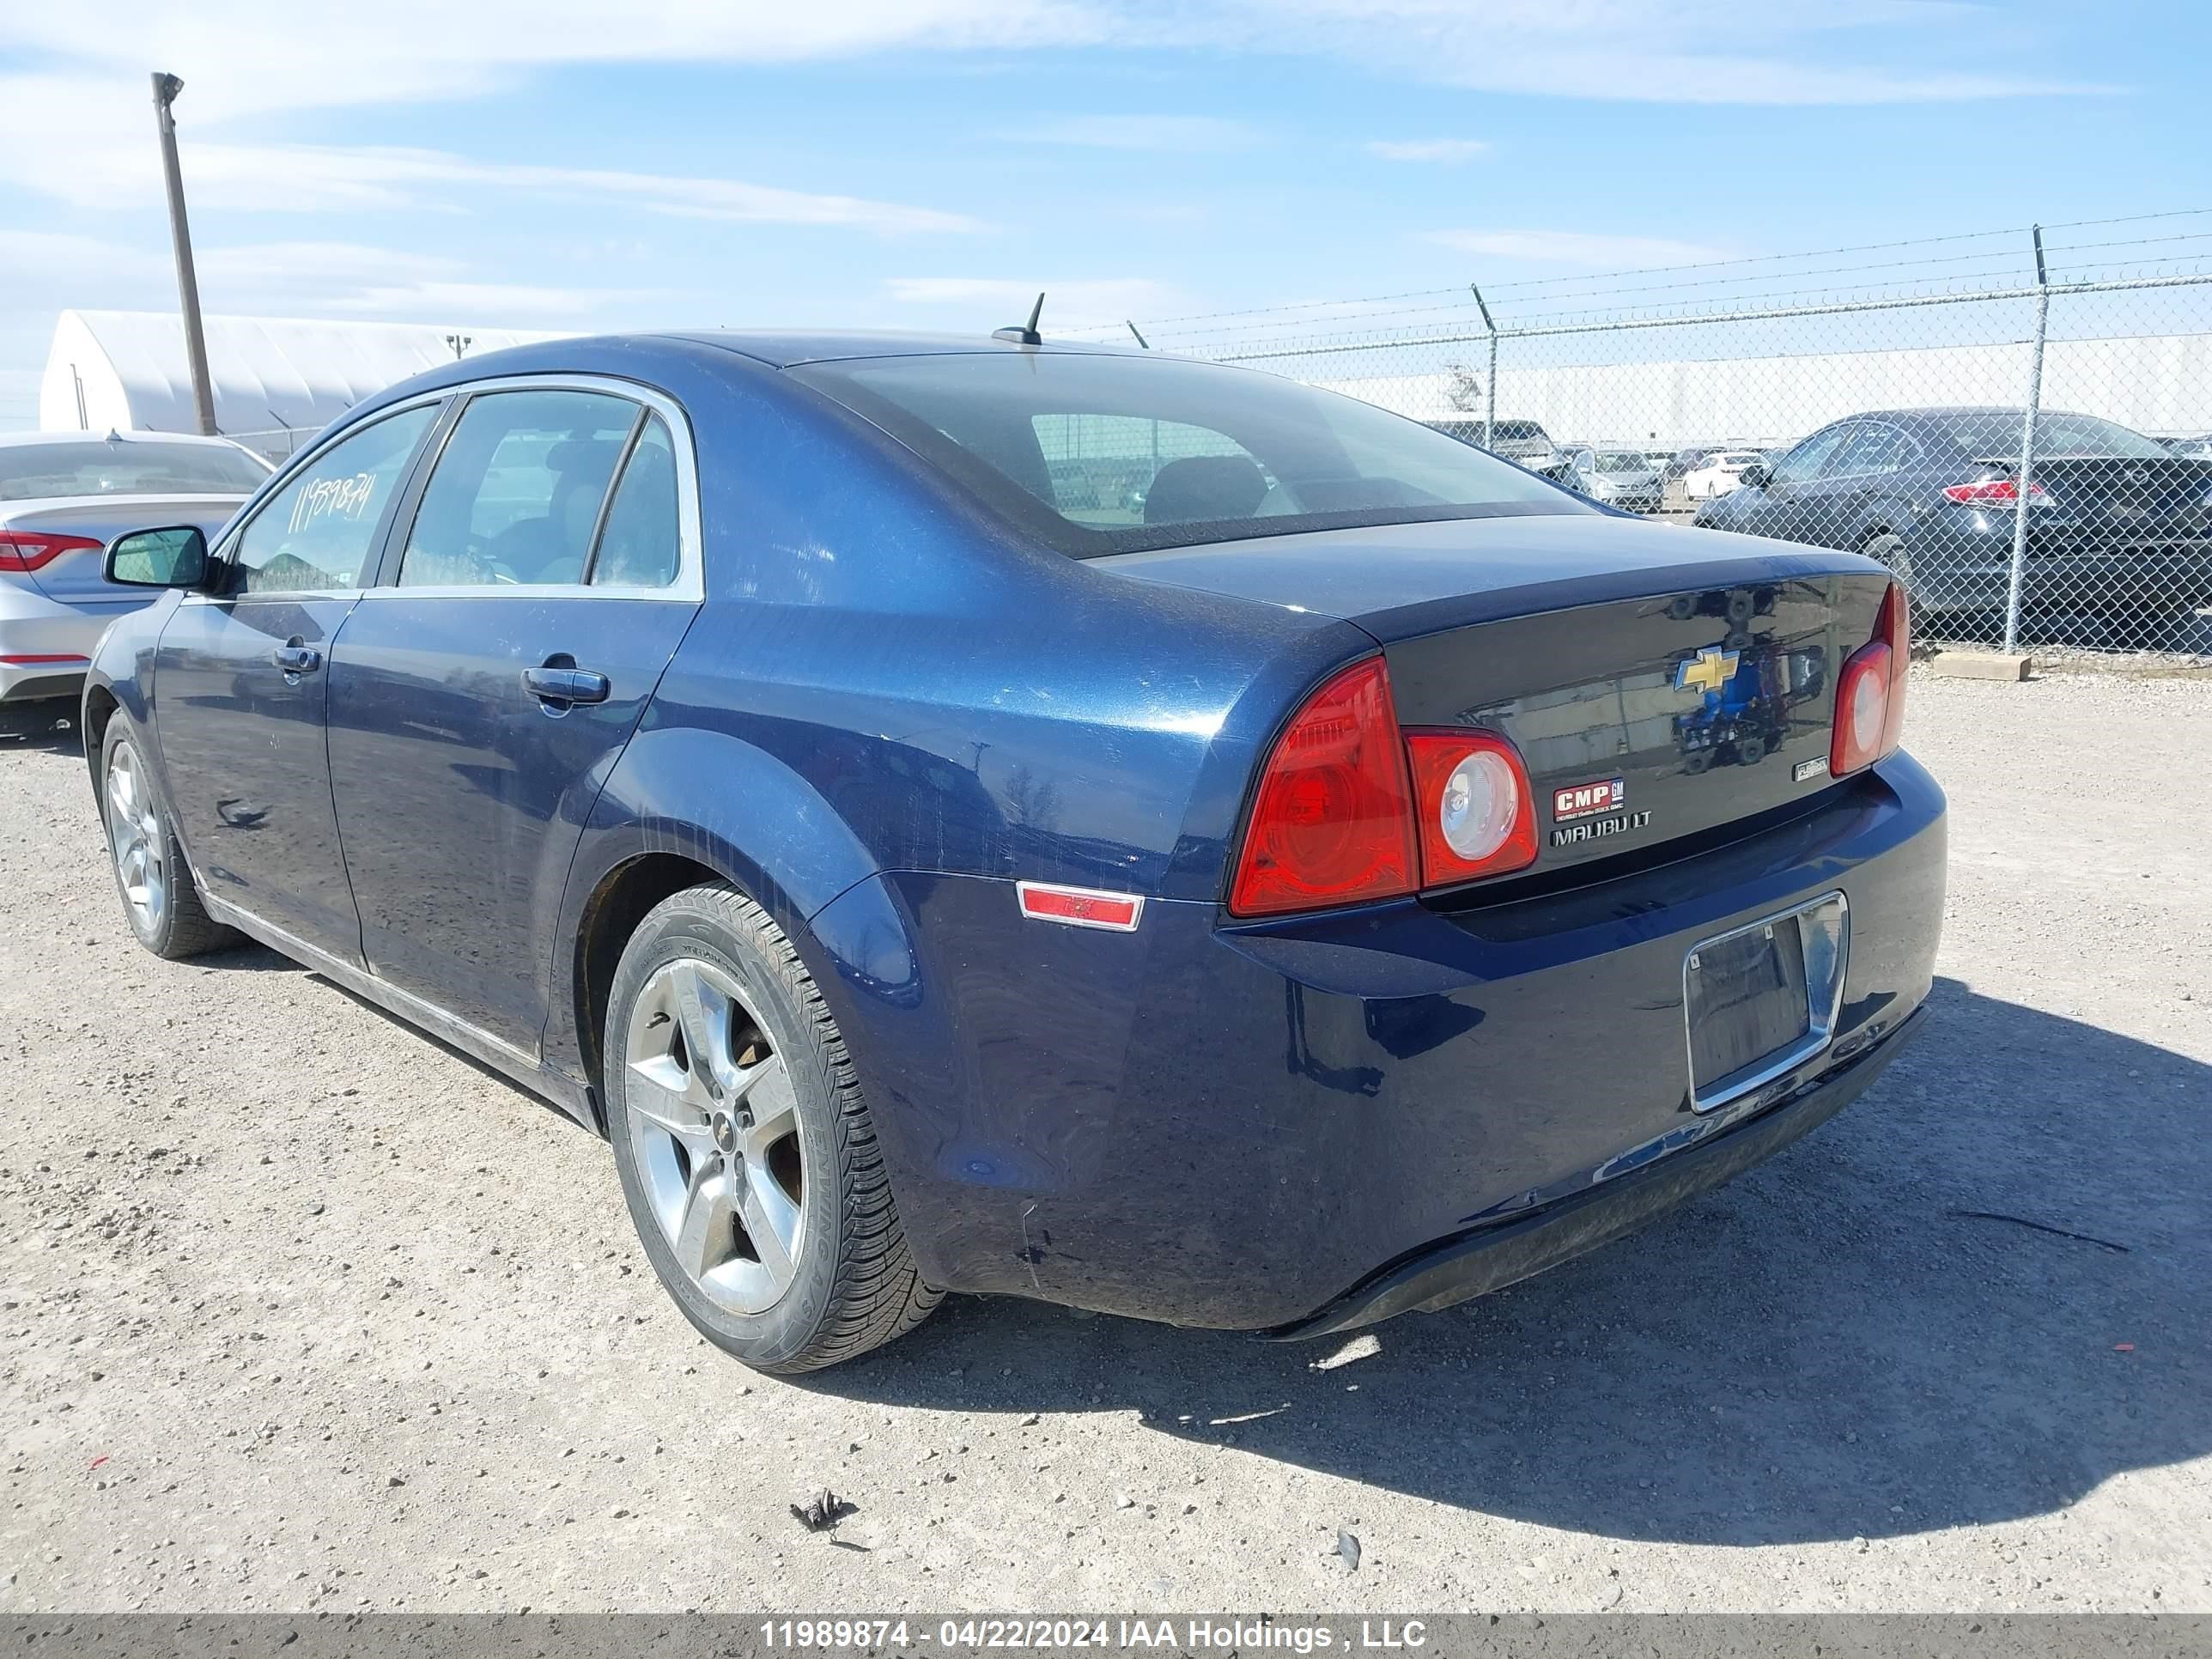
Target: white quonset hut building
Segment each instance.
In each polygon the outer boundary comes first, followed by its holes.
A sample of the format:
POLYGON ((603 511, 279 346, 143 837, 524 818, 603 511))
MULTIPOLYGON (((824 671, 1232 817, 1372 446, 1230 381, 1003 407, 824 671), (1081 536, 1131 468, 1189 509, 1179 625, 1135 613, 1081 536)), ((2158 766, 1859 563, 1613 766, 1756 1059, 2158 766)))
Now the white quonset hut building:
MULTIPOLYGON (((558 336, 545 333, 435 325, 208 316, 203 321, 219 431, 277 459, 363 398, 424 369, 465 356, 558 336)), ((68 310, 60 314, 41 384, 39 424, 48 430, 198 430, 180 314, 173 313, 68 310)))

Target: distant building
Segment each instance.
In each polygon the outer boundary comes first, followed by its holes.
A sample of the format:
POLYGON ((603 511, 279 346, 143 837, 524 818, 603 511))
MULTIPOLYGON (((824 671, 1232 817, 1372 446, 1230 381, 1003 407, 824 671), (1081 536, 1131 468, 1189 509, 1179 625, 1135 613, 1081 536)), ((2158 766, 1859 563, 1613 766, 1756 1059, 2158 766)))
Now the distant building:
MULTIPOLYGON (((217 425, 221 432, 277 459, 363 398, 428 368, 497 349, 557 337, 548 333, 429 325, 206 316, 204 324, 217 425)), ((180 316, 174 313, 68 310, 60 313, 40 388, 40 425, 48 430, 198 430, 180 316)))

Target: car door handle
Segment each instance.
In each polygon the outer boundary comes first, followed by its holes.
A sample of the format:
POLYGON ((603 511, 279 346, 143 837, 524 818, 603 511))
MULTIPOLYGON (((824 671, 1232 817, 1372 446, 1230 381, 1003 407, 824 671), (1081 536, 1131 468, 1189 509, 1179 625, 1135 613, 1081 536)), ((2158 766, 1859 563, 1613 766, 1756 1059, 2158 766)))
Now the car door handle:
POLYGON ((272 663, 289 676, 318 672, 322 665, 322 655, 319 649, 295 642, 276 647, 271 653, 272 663))
POLYGON ((525 669, 520 678, 532 694, 545 702, 567 705, 604 702, 611 694, 611 684, 606 675, 592 671, 574 667, 545 665, 525 669))

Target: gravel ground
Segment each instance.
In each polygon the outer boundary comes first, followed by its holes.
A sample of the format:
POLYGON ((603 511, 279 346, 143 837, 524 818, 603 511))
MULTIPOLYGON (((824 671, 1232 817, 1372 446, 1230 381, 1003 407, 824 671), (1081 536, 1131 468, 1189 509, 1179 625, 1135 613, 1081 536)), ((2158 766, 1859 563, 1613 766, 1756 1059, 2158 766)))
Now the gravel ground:
POLYGON ((165 965, 131 944, 103 864, 82 760, 67 744, 0 746, 0 1606, 24 1609, 2158 1609, 2212 1611, 2212 683, 2061 678, 2013 688, 1915 678, 1909 736, 1952 793, 1954 865, 1936 1022, 1873 1093, 1808 1141, 1633 1239, 1479 1304, 1387 1325, 1338 1356, 1004 1302, 956 1299, 915 1336, 859 1365, 795 1384, 753 1377, 702 1344, 658 1291, 629 1229, 605 1147, 503 1082, 265 951, 165 965), (786 1505, 824 1485, 857 1506, 833 1534, 803 1532, 786 1505), (1334 1553, 1340 1528, 1363 1546, 1356 1572, 1334 1553), (1966 1215, 2010 1214, 2092 1239, 1966 1215))

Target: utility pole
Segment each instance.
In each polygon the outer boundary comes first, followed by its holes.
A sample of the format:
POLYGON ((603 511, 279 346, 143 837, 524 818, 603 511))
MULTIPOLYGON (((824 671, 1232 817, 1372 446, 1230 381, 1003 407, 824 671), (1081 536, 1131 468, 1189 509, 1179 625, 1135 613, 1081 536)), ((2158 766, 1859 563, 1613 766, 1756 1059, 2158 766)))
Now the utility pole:
POLYGON ((216 435, 217 428, 171 106, 185 83, 175 75, 155 71, 151 77, 161 149, 187 357, 199 430, 204 435, 216 435))

